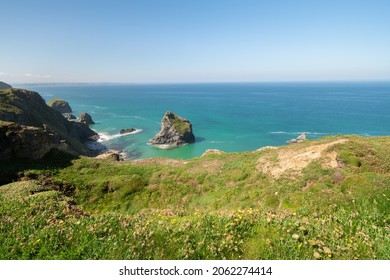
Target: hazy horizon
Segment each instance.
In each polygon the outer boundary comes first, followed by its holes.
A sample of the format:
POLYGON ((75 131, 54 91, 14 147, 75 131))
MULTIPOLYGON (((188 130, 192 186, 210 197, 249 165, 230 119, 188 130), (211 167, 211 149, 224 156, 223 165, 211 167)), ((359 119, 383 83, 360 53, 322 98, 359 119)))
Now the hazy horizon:
POLYGON ((15 0, 2 3, 3 14, 0 20, 3 43, 0 48, 0 80, 12 84, 45 83, 108 83, 141 84, 183 83, 334 82, 373 81, 390 81, 390 19, 388 15, 390 2, 385 0, 309 1, 301 0, 295 1, 217 0, 181 1, 177 0, 157 1, 51 1, 43 0, 31 1, 15 0))

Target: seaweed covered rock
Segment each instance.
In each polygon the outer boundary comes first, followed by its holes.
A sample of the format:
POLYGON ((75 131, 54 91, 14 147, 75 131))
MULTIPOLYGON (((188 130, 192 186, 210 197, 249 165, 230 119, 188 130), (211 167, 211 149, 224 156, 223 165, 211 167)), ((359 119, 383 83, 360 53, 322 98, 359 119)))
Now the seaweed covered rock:
POLYGON ((163 145, 169 147, 179 146, 195 142, 195 137, 192 130, 192 124, 186 119, 177 115, 172 112, 166 112, 161 121, 161 129, 148 143, 155 145, 163 145))

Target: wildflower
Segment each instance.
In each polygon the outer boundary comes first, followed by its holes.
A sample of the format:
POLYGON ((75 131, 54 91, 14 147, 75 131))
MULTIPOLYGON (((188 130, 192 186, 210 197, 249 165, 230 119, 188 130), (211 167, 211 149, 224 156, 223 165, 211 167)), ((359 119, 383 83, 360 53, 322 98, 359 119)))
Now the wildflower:
POLYGON ((323 247, 324 252, 328 254, 331 254, 331 250, 327 247, 323 247))
POLYGON ((299 239, 299 235, 297 234, 293 234, 292 237, 294 239, 299 239))
POLYGON ((321 256, 316 250, 313 255, 315 257, 313 258, 320 259, 321 257, 321 256))

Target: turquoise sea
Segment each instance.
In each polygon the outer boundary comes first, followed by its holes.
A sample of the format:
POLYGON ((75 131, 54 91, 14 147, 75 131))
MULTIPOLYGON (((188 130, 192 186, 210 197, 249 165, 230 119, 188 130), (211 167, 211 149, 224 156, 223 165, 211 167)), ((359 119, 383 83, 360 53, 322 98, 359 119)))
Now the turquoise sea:
POLYGON ((308 138, 319 138, 327 135, 346 134, 354 134, 371 136, 390 135, 390 82, 339 82, 337 83, 248 83, 204 84, 157 84, 141 85, 125 84, 41 85, 28 85, 18 86, 39 92, 48 101, 55 97, 68 101, 76 116, 81 112, 89 112, 97 124, 90 127, 101 135, 101 143, 112 149, 121 150, 127 154, 129 159, 157 157, 184 158, 200 157, 206 149, 218 149, 230 152, 249 151, 265 146, 285 145, 288 140, 296 137, 303 132, 308 132, 308 138), (159 131, 161 118, 166 111, 172 111, 190 120, 197 140, 196 143, 169 150, 164 150, 148 145, 147 141, 159 131), (138 133, 121 136, 118 131, 123 128, 138 128, 138 133))

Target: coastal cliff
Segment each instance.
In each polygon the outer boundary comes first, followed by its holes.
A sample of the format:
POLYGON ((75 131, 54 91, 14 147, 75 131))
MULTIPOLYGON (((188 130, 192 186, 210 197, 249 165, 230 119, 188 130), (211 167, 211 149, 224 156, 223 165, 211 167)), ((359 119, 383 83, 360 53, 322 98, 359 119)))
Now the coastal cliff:
POLYGON ((75 155, 93 155, 94 153, 84 144, 89 141, 93 141, 98 139, 98 135, 82 123, 70 122, 60 113, 46 104, 44 99, 36 92, 22 89, 7 88, 0 90, 0 160, 5 160, 13 158, 23 158, 40 159, 53 149, 63 151, 75 155))
POLYGON ((47 104, 52 108, 62 114, 68 114, 72 113, 72 110, 68 102, 65 101, 57 98, 50 100, 47 104))
POLYGON ((163 117, 161 121, 161 129, 153 138, 149 140, 148 144, 159 145, 166 145, 172 147, 183 145, 195 142, 195 137, 192 130, 192 124, 186 119, 171 112, 166 112, 163 117))

